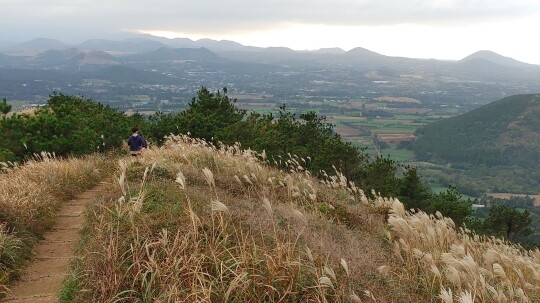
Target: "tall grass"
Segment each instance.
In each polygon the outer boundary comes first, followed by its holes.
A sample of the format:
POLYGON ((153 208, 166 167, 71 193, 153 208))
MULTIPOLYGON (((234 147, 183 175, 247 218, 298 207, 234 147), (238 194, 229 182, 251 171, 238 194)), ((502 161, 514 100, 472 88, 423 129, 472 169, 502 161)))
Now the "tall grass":
POLYGON ((397 284, 386 291, 388 281, 376 272, 376 267, 392 261, 380 253, 385 249, 379 235, 384 225, 382 216, 371 212, 362 205, 362 192, 339 177, 321 183, 296 165, 303 160, 291 157, 290 172, 286 173, 269 167, 262 162, 263 156, 236 146, 214 146, 205 142, 184 137, 172 137, 165 148, 147 150, 142 158, 121 160, 119 167, 117 185, 109 188, 107 199, 91 208, 87 222, 83 264, 78 273, 83 282, 76 299, 85 302, 382 302, 421 301, 417 295, 402 292, 403 287, 397 284))
POLYGON ((423 212, 414 212, 406 211, 400 202, 386 200, 387 205, 392 205, 389 221, 392 231, 390 236, 393 240, 394 255, 402 261, 403 266, 392 270, 386 267, 380 268, 393 278, 403 281, 415 281, 419 287, 444 303, 461 302, 540 302, 540 250, 526 250, 519 246, 496 238, 479 236, 464 229, 456 230, 452 219, 442 217, 439 213, 435 215, 429 215, 423 212))
POLYGON ((5 166, 0 175, 0 297, 5 294, 12 279, 18 276, 18 271, 30 254, 33 245, 53 223, 53 215, 63 202, 73 197, 77 193, 97 183, 101 178, 105 167, 106 159, 98 156, 94 156, 77 159, 55 159, 52 155, 44 153, 21 166, 5 166))

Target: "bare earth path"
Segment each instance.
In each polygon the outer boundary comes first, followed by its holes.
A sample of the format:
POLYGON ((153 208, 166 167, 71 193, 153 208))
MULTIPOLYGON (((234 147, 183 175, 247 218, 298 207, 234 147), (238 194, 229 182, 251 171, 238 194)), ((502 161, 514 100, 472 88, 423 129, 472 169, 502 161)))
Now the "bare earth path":
POLYGON ((91 200, 99 196, 99 186, 78 195, 76 198, 65 203, 61 209, 56 215, 55 224, 51 230, 44 235, 44 240, 37 244, 35 249, 36 253, 31 263, 24 271, 19 282, 11 288, 11 294, 1 302, 18 303, 24 303, 28 302, 43 303, 56 302, 59 289, 63 280, 66 276, 69 270, 69 264, 74 255, 74 250, 79 238, 79 232, 82 226, 83 218, 83 214, 87 203, 91 200))

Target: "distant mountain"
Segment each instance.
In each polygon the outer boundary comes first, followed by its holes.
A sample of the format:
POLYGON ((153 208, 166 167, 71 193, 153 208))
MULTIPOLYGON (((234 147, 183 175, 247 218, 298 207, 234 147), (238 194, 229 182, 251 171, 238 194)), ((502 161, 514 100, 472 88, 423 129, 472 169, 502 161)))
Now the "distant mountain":
POLYGON ((325 54, 344 54, 345 52, 343 49, 339 48, 335 47, 337 48, 323 48, 313 51, 314 53, 325 54))
POLYGON ((344 53, 344 56, 349 57, 368 57, 383 58, 388 57, 364 48, 358 47, 356 47, 344 53))
POLYGON ((38 38, 30 41, 21 43, 14 45, 6 47, 5 51, 13 52, 17 51, 18 52, 38 52, 53 49, 61 50, 64 49, 69 48, 69 46, 58 40, 45 38, 38 38))
POLYGON ((108 67, 87 75, 87 77, 91 77, 97 79, 107 80, 116 83, 133 83, 156 84, 165 84, 163 85, 178 83, 178 79, 174 78, 155 72, 140 70, 121 65, 114 66, 108 67))
POLYGON ((515 66, 507 66, 501 65, 485 59, 479 58, 474 58, 467 60, 463 61, 463 59, 455 64, 457 68, 473 74, 489 74, 500 73, 504 72, 510 68, 518 68, 515 66))
POLYGON ((265 52, 276 53, 295 53, 295 51, 289 48, 285 47, 268 47, 266 48, 262 48, 261 50, 265 52))
MULTIPOLYGON (((381 95, 413 97, 430 106, 437 104, 458 105, 460 109, 468 109, 508 95, 540 92, 540 65, 503 65, 491 56, 470 57, 459 62, 386 56, 364 48, 356 48, 346 52, 338 48, 322 49, 315 51, 297 51, 283 47, 264 48, 245 46, 237 42, 205 39, 195 41, 184 38, 170 39, 141 35, 119 40, 93 39, 70 47, 56 40, 38 39, 18 45, 24 49, 19 52, 0 51, 6 55, 0 58, 0 67, 31 70, 48 69, 58 69, 76 75, 82 75, 115 65, 123 65, 143 71, 153 70, 159 72, 153 75, 173 75, 183 81, 181 94, 187 94, 202 85, 211 85, 235 87, 239 91, 255 93, 280 99, 341 99, 381 95), (43 51, 29 51, 48 47, 54 48, 43 51)), ((41 83, 39 87, 29 89, 16 82, 0 83, 0 87, 13 96, 28 98, 38 95, 47 95, 52 87, 41 83)), ((126 93, 123 88, 112 86, 105 94, 126 93)), ((24 84, 34 79, 30 78, 21 82, 24 84)), ((163 78, 164 83, 168 83, 169 78, 163 78)), ((150 89, 142 86, 141 91, 150 89)), ((83 92, 87 87, 79 87, 83 92)), ((172 93, 164 89, 165 94, 172 93)))
POLYGON ((128 41, 137 41, 139 42, 147 40, 155 41, 167 46, 171 48, 196 48, 198 47, 194 41, 188 38, 178 38, 170 39, 168 38, 155 36, 147 34, 142 34, 137 38, 132 38, 125 40, 128 41))
POLYGON ((109 40, 101 39, 94 39, 92 40, 88 40, 82 43, 77 45, 77 47, 82 49, 89 50, 110 52, 131 53, 147 52, 161 48, 167 46, 160 42, 146 39, 136 40, 131 39, 120 41, 109 40))
POLYGON ((417 159, 450 163, 455 165, 516 166, 526 169, 540 170, 540 94, 528 94, 511 96, 489 104, 461 115, 453 117, 429 124, 418 131, 418 137, 414 148, 417 159))
POLYGON ((31 62, 41 64, 45 66, 51 66, 66 65, 70 66, 93 65, 111 65, 120 64, 120 60, 117 58, 111 55, 101 51, 87 51, 75 48, 71 48, 64 50, 49 50, 40 53, 31 59, 31 62))
POLYGON ((462 63, 466 63, 465 62, 482 60, 499 65, 503 66, 514 67, 527 67, 532 65, 514 59, 509 57, 506 57, 491 51, 486 50, 482 50, 469 55, 458 62, 462 63))
POLYGON ((211 63, 222 62, 226 60, 215 53, 205 48, 179 48, 175 49, 163 47, 157 50, 146 53, 140 54, 135 55, 126 57, 126 60, 134 62, 153 62, 176 61, 189 61, 211 63))
POLYGON ((194 43, 196 47, 201 47, 216 51, 238 51, 245 50, 246 46, 236 42, 227 40, 220 40, 218 41, 210 39, 201 39, 194 42, 194 43))
POLYGON ((337 56, 336 58, 340 64, 347 65, 353 64, 359 66, 363 69, 391 69, 394 67, 403 68, 400 66, 404 64, 407 66, 415 66, 417 60, 408 58, 402 58, 386 56, 361 47, 357 47, 337 56))
POLYGON ((99 51, 86 51, 81 53, 71 58, 71 62, 80 65, 116 65, 122 62, 116 57, 109 54, 105 52, 99 51))
POLYGON ((245 51, 249 50, 254 47, 245 46, 239 43, 233 41, 227 40, 217 40, 207 39, 193 40, 186 38, 176 38, 172 39, 160 37, 149 35, 141 35, 140 39, 127 39, 130 40, 136 40, 141 41, 141 39, 147 40, 154 41, 158 42, 165 46, 172 48, 205 48, 209 49, 213 51, 245 51))

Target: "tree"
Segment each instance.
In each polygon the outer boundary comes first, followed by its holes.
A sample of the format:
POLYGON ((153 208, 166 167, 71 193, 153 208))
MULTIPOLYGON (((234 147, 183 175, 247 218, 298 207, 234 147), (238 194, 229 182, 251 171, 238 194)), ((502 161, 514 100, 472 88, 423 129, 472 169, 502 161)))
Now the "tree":
POLYGON ((293 112, 287 111, 285 106, 281 106, 277 117, 271 114, 262 115, 257 113, 250 114, 247 118, 228 126, 216 134, 218 139, 228 145, 238 141, 244 146, 261 152, 264 150, 271 163, 283 167, 290 154, 298 157, 299 165, 317 175, 323 170, 329 173, 333 173, 335 167, 350 179, 354 171, 363 165, 364 157, 358 148, 347 142, 342 141, 340 136, 334 130, 333 125, 326 122, 325 117, 319 116, 314 112, 307 112, 298 116, 293 112))
POLYGON ((0 104, 0 113, 1 111, 5 119, 7 114, 11 111, 12 107, 12 105, 8 105, 7 103, 7 99, 5 98, 3 98, 1 103, 0 104))
POLYGON ((405 173, 401 179, 398 197, 404 204, 407 208, 426 209, 431 202, 432 196, 429 189, 422 181, 420 177, 416 168, 412 167, 407 167, 405 173))
POLYGON ((399 167, 399 165, 393 160, 388 157, 383 157, 379 156, 359 168, 354 178, 367 193, 370 194, 372 189, 383 196, 390 197, 396 197, 399 195, 400 187, 400 180, 396 177, 399 167))
POLYGON ((528 210, 521 212, 514 208, 510 208, 503 205, 495 205, 490 208, 490 211, 484 223, 487 230, 491 231, 492 234, 502 236, 509 240, 514 239, 518 236, 525 236, 531 234, 532 230, 528 227, 532 223, 532 219, 528 210))
POLYGON ((245 110, 238 109, 234 105, 235 100, 231 100, 226 94, 221 94, 220 91, 213 93, 209 92, 207 88, 203 87, 197 92, 197 96, 193 98, 189 104, 187 109, 180 114, 179 121, 178 130, 184 134, 188 132, 194 137, 201 138, 211 141, 213 137, 226 127, 244 119, 246 114, 245 110))
POLYGON ((472 204, 467 202, 462 199, 462 196, 455 187, 449 186, 446 192, 442 192, 434 196, 431 204, 427 206, 424 210, 430 213, 434 213, 438 211, 443 215, 451 218, 455 222, 456 226, 461 226, 472 213, 472 204))
POLYGON ((20 160, 32 155, 43 151, 54 152, 58 156, 73 155, 80 155, 95 152, 101 144, 105 143, 106 148, 119 148, 127 136, 131 127, 129 119, 121 112, 117 110, 85 98, 58 94, 52 94, 45 106, 37 110, 31 115, 19 114, 0 121, 0 132, 3 138, 0 142, 0 150, 8 151, 12 154, 2 152, 4 158, 15 157, 20 160))

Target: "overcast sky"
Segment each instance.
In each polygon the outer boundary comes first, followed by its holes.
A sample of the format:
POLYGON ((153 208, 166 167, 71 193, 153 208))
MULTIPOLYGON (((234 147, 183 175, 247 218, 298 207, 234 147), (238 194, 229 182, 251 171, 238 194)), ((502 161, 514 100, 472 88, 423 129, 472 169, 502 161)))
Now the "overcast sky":
POLYGON ((0 0, 2 14, 0 18, 0 41, 21 41, 39 37, 55 38, 68 42, 79 42, 91 38, 121 37, 120 33, 144 32, 173 37, 227 39, 254 46, 286 46, 295 49, 315 49, 323 47, 340 47, 346 50, 356 47, 363 47, 387 55, 423 58, 458 59, 478 50, 488 49, 530 63, 540 64, 540 0, 228 0, 13 0, 0 0))

